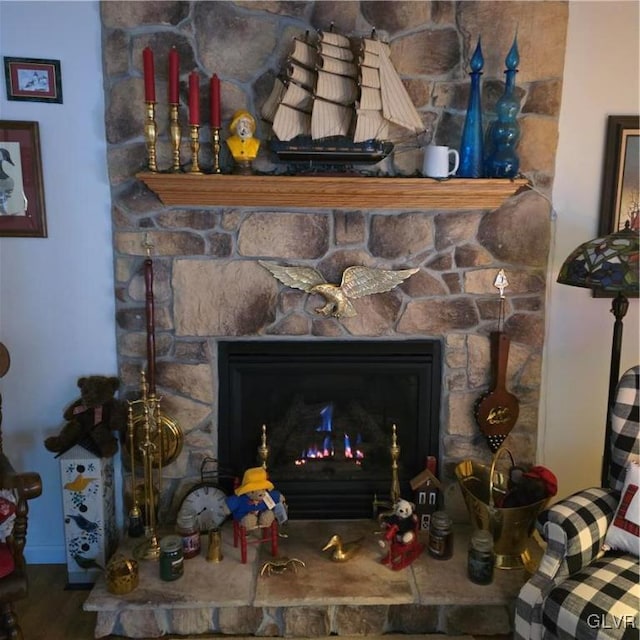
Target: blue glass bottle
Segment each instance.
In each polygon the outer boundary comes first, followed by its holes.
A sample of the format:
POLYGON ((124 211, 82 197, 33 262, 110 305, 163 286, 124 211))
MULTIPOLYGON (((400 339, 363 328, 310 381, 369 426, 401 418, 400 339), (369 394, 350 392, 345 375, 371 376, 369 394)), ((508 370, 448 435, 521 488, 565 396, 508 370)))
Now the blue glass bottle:
POLYGON ((479 178, 484 176, 484 162, 483 139, 480 82, 484 60, 481 48, 481 42, 479 37, 475 51, 470 61, 470 71, 471 83, 469 101, 460 147, 460 162, 457 175, 461 177, 479 178))
POLYGON ((517 176, 519 171, 519 158, 516 150, 520 137, 520 126, 517 121, 520 105, 515 95, 515 80, 519 58, 516 36, 505 60, 505 88, 503 94, 496 104, 496 119, 490 126, 487 137, 487 156, 485 164, 485 173, 487 177, 504 178, 512 178, 517 176))

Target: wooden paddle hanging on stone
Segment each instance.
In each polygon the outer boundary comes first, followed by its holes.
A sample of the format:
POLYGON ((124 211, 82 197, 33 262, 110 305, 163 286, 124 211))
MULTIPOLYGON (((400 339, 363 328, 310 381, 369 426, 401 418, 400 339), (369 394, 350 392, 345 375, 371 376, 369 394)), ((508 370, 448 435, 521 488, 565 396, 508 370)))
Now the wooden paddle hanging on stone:
POLYGON ((490 391, 484 395, 477 401, 475 409, 475 417, 481 431, 485 436, 493 453, 498 450, 516 423, 519 413, 519 402, 516 396, 508 391, 505 384, 510 342, 509 338, 504 332, 498 331, 491 334, 492 352, 492 362, 494 373, 493 385, 490 391))
MULTIPOLYGON (((475 407, 475 419, 481 431, 487 439, 490 449, 494 453, 498 450, 516 423, 519 413, 519 402, 516 396, 509 392, 506 387, 506 378, 510 341, 509 337, 502 331, 491 332, 491 358, 493 379, 490 391, 477 400, 475 407)), ((504 315, 504 290, 508 284, 504 271, 501 269, 494 284, 500 291, 500 304, 499 325, 501 329, 504 315)))

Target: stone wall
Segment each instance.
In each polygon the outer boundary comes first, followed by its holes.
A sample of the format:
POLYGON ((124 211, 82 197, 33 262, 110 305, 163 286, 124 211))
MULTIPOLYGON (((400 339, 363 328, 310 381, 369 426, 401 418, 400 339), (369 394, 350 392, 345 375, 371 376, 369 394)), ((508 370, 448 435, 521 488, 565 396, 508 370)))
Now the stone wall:
MULTIPOLYGON (((445 348, 441 436, 441 454, 445 479, 451 479, 453 464, 464 458, 488 459, 490 452, 473 419, 473 404, 490 382, 488 333, 497 328, 498 296, 493 284, 498 269, 505 268, 509 281, 504 328, 512 339, 507 384, 520 400, 520 418, 508 442, 520 463, 534 460, 544 331, 546 271, 550 237, 549 205, 544 195, 552 188, 567 20, 566 2, 102 2, 108 164, 112 188, 119 370, 128 393, 138 393, 139 369, 146 361, 143 265, 145 238, 153 244, 156 306, 157 380, 166 411, 178 420, 185 434, 185 446, 177 461, 165 468, 167 496, 179 495, 180 484, 197 477, 201 459, 216 452, 216 340, 229 337, 390 338, 442 338, 445 348), (521 170, 536 189, 511 198, 496 211, 329 210, 310 208, 295 210, 207 207, 165 207, 134 175, 144 169, 142 49, 150 45, 156 57, 160 168, 169 167, 171 154, 167 135, 166 62, 170 46, 178 47, 181 61, 181 122, 186 125, 186 78, 195 67, 202 77, 202 166, 211 168, 208 126, 208 77, 216 72, 222 80, 222 120, 225 127, 235 109, 244 108, 257 114, 286 55, 291 37, 309 29, 326 27, 331 22, 346 34, 366 34, 375 26, 380 36, 390 42, 392 58, 425 122, 429 137, 441 144, 458 147, 468 99, 468 58, 481 34, 484 55, 483 98, 485 125, 501 92, 504 60, 517 28, 521 62, 517 83, 521 102, 521 170), (397 290, 357 301, 358 316, 343 320, 320 318, 313 310, 320 300, 280 286, 256 259, 315 266, 330 280, 336 281, 344 268, 355 263, 391 268, 420 267, 420 271, 397 290)), ((384 173, 413 175, 421 165, 421 149, 409 148, 378 167, 384 173)), ((263 173, 277 171, 264 146, 254 167, 263 173)), ((262 123, 257 134, 263 138, 269 133, 262 123)))

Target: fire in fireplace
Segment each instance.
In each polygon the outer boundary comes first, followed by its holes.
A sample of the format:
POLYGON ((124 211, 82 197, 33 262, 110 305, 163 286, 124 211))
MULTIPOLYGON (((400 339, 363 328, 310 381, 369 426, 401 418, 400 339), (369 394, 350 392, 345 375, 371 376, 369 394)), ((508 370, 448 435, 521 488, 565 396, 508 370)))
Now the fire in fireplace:
POLYGON ((441 343, 435 340, 381 341, 318 341, 227 341, 219 343, 219 409, 218 442, 220 466, 240 475, 244 469, 259 463, 257 452, 261 442, 262 424, 266 425, 269 475, 276 486, 287 498, 290 518, 361 518, 372 516, 374 499, 388 499, 391 487, 391 429, 396 425, 400 453, 398 474, 403 495, 409 495, 408 481, 425 468, 427 456, 438 456, 441 383, 441 343))

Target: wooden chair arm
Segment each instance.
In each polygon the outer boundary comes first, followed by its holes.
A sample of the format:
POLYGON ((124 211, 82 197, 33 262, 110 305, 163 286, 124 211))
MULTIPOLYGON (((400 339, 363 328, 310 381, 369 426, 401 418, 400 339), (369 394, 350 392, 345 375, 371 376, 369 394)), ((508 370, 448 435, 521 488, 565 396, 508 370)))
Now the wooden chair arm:
POLYGON ((42 491, 42 483, 40 475, 35 472, 28 472, 16 473, 5 454, 0 454, 0 489, 16 490, 20 498, 27 500, 35 498, 41 495, 42 491))

